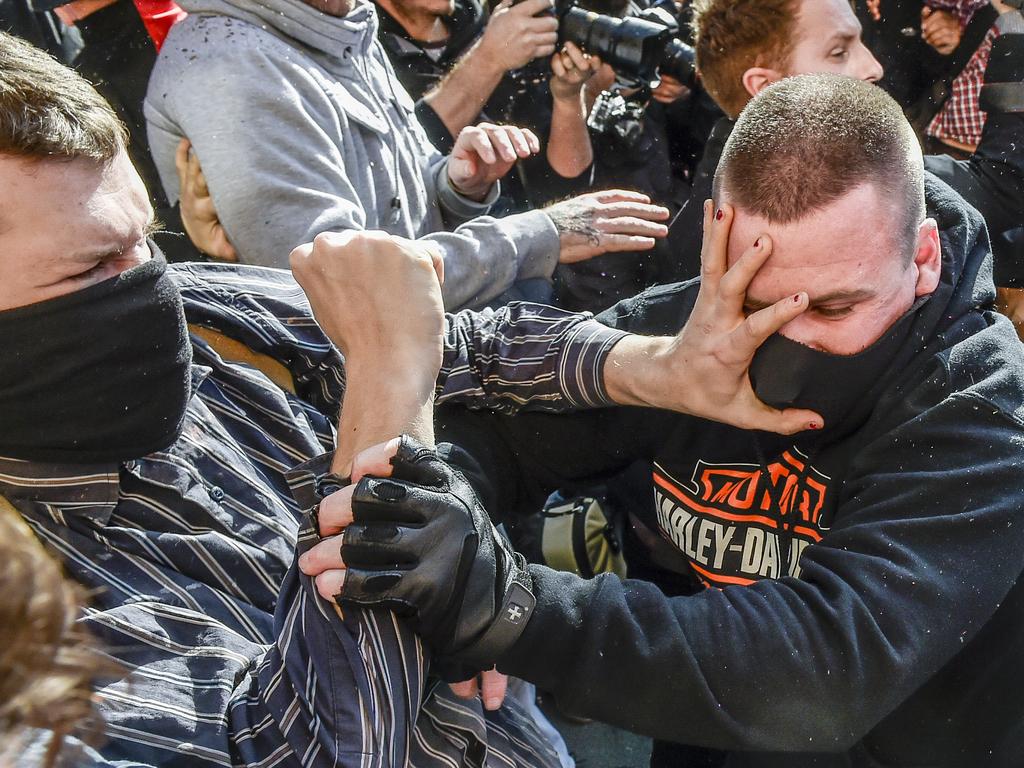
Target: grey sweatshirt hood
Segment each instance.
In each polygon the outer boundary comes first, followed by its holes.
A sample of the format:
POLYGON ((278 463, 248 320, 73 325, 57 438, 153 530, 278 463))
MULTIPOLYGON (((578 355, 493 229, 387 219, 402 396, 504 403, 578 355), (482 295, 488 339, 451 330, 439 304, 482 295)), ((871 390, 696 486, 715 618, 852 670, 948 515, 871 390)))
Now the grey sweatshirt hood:
POLYGON ((271 32, 293 44, 298 42, 317 53, 325 54, 344 66, 352 59, 343 53, 348 46, 364 54, 374 42, 377 33, 378 21, 373 5, 369 0, 355 0, 354 8, 347 16, 340 18, 331 16, 299 0, 179 0, 178 5, 190 14, 212 14, 236 18, 271 32))

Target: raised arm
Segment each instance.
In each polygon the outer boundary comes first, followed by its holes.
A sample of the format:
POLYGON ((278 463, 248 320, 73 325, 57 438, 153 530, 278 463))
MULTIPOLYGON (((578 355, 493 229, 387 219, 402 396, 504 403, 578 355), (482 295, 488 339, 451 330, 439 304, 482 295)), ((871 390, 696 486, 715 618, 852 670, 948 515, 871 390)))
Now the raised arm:
POLYGON ((436 113, 452 136, 456 136, 462 129, 478 120, 486 102, 507 72, 524 66, 533 59, 551 55, 555 50, 558 22, 553 15, 537 15, 551 8, 550 0, 526 0, 514 5, 508 0, 503 0, 495 9, 487 23, 482 36, 457 62, 445 78, 422 99, 436 113))
MULTIPOLYGON (((292 269, 325 333, 346 354, 347 400, 361 399, 382 430, 411 423, 423 425, 417 436, 428 438, 429 414, 435 389, 443 399, 512 412, 526 405, 551 410, 617 404, 663 408, 749 428, 791 433, 822 426, 820 416, 800 409, 777 411, 756 400, 746 371, 760 342, 806 309, 806 295, 799 294, 745 317, 742 306, 747 284, 770 253, 771 241, 765 236, 727 272, 725 254, 733 211, 726 205, 721 218, 712 221, 710 206, 706 212, 705 276, 690 318, 676 318, 685 327, 675 335, 640 336, 603 326, 586 315, 574 315, 538 305, 514 305, 493 313, 463 312, 444 321, 436 273, 444 267, 438 251, 425 241, 411 241, 374 232, 326 234, 292 253, 292 269)), ((628 316, 608 318, 630 330, 628 316)), ((353 451, 373 444, 356 440, 353 451)), ((342 446, 347 438, 343 422, 342 446)))

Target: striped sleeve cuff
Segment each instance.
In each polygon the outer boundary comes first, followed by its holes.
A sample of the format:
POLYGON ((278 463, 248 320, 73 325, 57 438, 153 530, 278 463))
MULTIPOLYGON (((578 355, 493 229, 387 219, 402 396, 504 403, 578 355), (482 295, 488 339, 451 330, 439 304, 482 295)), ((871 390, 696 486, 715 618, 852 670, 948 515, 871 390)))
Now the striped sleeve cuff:
POLYGON ((611 328, 593 320, 587 320, 578 324, 567 341, 562 357, 558 377, 563 396, 574 408, 592 408, 614 405, 604 385, 604 365, 613 346, 628 333, 611 328))

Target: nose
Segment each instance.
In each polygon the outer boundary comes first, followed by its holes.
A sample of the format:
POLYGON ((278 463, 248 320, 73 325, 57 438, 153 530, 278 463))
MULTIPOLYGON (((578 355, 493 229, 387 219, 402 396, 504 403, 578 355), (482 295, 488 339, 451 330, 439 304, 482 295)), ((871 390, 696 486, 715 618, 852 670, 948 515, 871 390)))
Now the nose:
POLYGON ((822 343, 821 328, 804 314, 797 317, 779 329, 778 333, 790 340, 811 348, 817 351, 827 351, 826 346, 822 343))
POLYGON ((884 70, 882 66, 867 47, 862 42, 858 41, 856 53, 858 60, 856 76, 860 79, 874 83, 878 82, 884 76, 884 70))

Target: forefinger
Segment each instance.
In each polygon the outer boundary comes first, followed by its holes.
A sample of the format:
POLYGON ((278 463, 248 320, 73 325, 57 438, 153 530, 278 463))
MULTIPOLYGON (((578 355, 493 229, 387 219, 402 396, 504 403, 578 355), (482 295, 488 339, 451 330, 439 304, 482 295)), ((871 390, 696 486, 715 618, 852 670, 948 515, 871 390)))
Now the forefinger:
POLYGON ((323 498, 318 506, 316 518, 319 524, 319 534, 324 537, 336 534, 353 522, 352 499, 356 485, 349 485, 323 498))
POLYGON ((743 310, 747 289, 755 276, 770 256, 773 245, 770 236, 762 234, 725 273, 720 280, 718 293, 720 300, 724 302, 727 309, 738 315, 743 310))
POLYGON ((743 351, 745 357, 752 357, 757 348, 770 336, 778 331, 805 311, 809 307, 808 296, 804 291, 781 299, 771 306, 750 314, 744 321, 743 333, 738 337, 746 347, 743 351))
POLYGON ((705 201, 703 240, 701 254, 701 275, 702 285, 706 290, 717 291, 719 282, 726 273, 727 263, 728 241, 731 228, 733 210, 731 206, 723 204, 716 211, 712 200, 705 201))
POLYGON ((609 203, 603 212, 608 217, 635 217, 653 221, 659 221, 667 219, 670 215, 670 211, 663 206, 631 201, 609 203))
POLYGON ((625 202, 626 201, 648 204, 652 201, 648 195, 638 192, 627 190, 614 189, 612 190, 606 190, 594 193, 594 197, 598 202, 607 203, 625 202))

